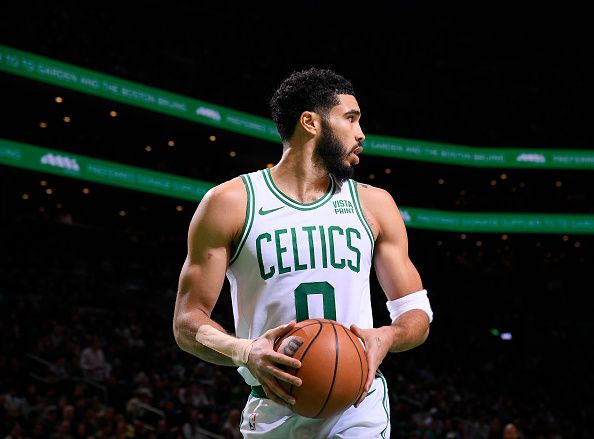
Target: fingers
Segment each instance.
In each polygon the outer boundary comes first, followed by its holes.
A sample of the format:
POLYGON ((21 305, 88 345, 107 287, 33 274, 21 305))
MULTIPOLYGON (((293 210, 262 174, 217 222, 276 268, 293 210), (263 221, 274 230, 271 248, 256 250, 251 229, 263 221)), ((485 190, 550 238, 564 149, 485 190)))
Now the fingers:
POLYGON ((290 408, 295 403, 295 399, 287 393, 280 383, 281 381, 297 387, 302 385, 301 379, 290 373, 281 369, 282 366, 296 369, 301 367, 301 362, 291 357, 272 350, 272 344, 278 338, 283 336, 293 329, 296 321, 292 321, 287 324, 276 327, 265 332, 260 338, 258 353, 254 362, 253 361, 254 370, 250 369, 261 384, 268 398, 277 403, 290 408), (261 339, 267 339, 266 343, 261 339))
POLYGON ((361 339, 363 339, 363 335, 360 328, 357 325, 353 324, 350 327, 350 329, 355 335, 361 339))
POLYGON ((366 397, 370 389, 372 384, 375 377, 376 367, 374 366, 373 353, 373 346, 368 346, 365 336, 364 331, 356 325, 354 323, 350 328, 353 333, 363 341, 365 347, 366 355, 368 362, 368 373, 366 382, 365 382, 363 390, 359 398, 353 406, 358 407, 366 397))
POLYGON ((294 320, 284 325, 279 326, 275 328, 270 329, 264 333, 263 337, 264 336, 273 340, 279 337, 281 337, 292 329, 295 325, 296 324, 294 320))
POLYGON ((368 375, 367 380, 364 386, 366 393, 370 389, 374 379, 375 379, 376 368, 372 367, 369 367, 368 371, 368 375))
POLYGON ((375 373, 375 370, 370 367, 368 370, 368 374, 367 379, 364 385, 363 390, 359 398, 353 406, 358 407, 366 397, 372 385, 375 373))
POLYGON ((355 408, 359 407, 359 406, 366 397, 368 392, 367 390, 364 390, 361 394, 359 398, 355 403, 354 406, 355 408))
POLYGON ((278 368, 271 364, 265 368, 267 373, 273 376, 277 379, 298 387, 302 385, 302 380, 299 378, 278 368))
POLYGON ((363 390, 359 398, 353 406, 358 407, 366 397, 373 383, 375 376, 376 369, 369 366, 367 379, 364 385, 363 390))
POLYGON ((269 355, 268 356, 269 361, 285 366, 293 368, 300 368, 302 363, 298 360, 286 355, 274 351, 274 352, 269 355))
POLYGON ((267 378, 261 383, 264 390, 268 398, 272 400, 277 403, 290 408, 291 406, 295 404, 295 399, 285 391, 275 379, 271 378, 267 378))

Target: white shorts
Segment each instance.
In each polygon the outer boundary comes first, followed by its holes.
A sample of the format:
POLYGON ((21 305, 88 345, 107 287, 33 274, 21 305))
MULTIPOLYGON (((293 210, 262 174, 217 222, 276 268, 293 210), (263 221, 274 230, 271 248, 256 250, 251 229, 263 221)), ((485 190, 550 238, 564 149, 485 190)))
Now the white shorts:
POLYGON ((386 439, 390 437, 390 415, 388 391, 384 376, 377 376, 373 382, 368 395, 358 408, 352 406, 341 414, 327 419, 313 419, 300 416, 295 414, 288 408, 276 403, 269 399, 250 395, 243 411, 240 426, 240 430, 244 438, 289 439, 320 439, 324 438, 373 439, 377 438, 386 439))

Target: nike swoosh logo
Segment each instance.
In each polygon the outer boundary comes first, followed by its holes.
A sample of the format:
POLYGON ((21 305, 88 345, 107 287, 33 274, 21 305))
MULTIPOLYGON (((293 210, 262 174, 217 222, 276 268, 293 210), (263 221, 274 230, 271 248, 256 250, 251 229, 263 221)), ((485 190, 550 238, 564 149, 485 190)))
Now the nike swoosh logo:
POLYGON ((376 391, 378 389, 375 389, 371 390, 371 391, 367 393, 367 397, 368 396, 376 391))
POLYGON ((280 207, 268 210, 263 210, 262 206, 259 210, 259 214, 262 215, 266 215, 273 212, 283 208, 285 207, 283 206, 280 207))

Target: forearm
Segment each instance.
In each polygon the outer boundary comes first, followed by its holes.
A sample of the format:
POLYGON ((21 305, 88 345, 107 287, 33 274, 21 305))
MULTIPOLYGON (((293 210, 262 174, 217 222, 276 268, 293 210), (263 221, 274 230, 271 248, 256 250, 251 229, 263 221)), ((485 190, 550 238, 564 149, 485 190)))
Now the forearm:
POLYGON ((228 366, 235 366, 231 358, 216 351, 196 341, 196 335, 201 325, 209 325, 225 334, 226 332, 220 325, 201 312, 196 312, 189 312, 176 317, 174 320, 174 334, 176 342, 181 349, 205 361, 219 365, 228 366))
POLYGON ((393 352, 401 352, 409 350, 422 344, 427 339, 429 332, 429 319, 427 315, 423 310, 414 309, 404 313, 394 322, 390 325, 381 328, 384 335, 383 339, 389 344, 388 351, 393 352))

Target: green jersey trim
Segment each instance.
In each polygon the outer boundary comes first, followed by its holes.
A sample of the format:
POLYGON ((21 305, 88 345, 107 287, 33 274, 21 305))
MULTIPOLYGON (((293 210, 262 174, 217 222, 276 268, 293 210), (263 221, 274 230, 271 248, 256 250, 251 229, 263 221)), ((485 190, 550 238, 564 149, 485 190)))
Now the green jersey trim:
POLYGON ((275 184, 272 178, 269 168, 261 171, 264 177, 264 180, 270 191, 282 202, 288 206, 298 210, 311 210, 320 207, 330 200, 334 192, 335 188, 334 178, 330 178, 330 183, 327 192, 319 199, 311 203, 301 203, 292 199, 283 193, 275 184))
POLYGON ((386 414, 386 426, 382 432, 381 433, 381 437, 385 439, 385 434, 388 428, 390 421, 390 412, 387 399, 388 394, 386 381, 382 374, 380 377, 379 377, 382 383, 384 392, 383 400, 382 401, 382 405, 386 414))
POLYGON ((372 231, 370 226, 364 216, 362 210, 359 198, 357 187, 357 183, 352 180, 348 180, 349 188, 353 202, 355 206, 355 210, 369 238, 371 243, 372 253, 373 255, 374 244, 374 240, 372 231))
POLYGON ((248 236, 254 221, 255 203, 255 195, 251 180, 249 175, 240 175, 246 188, 247 193, 247 197, 246 216, 243 227, 240 237, 239 243, 229 263, 230 266, 238 257, 240 252, 243 247, 248 236))

